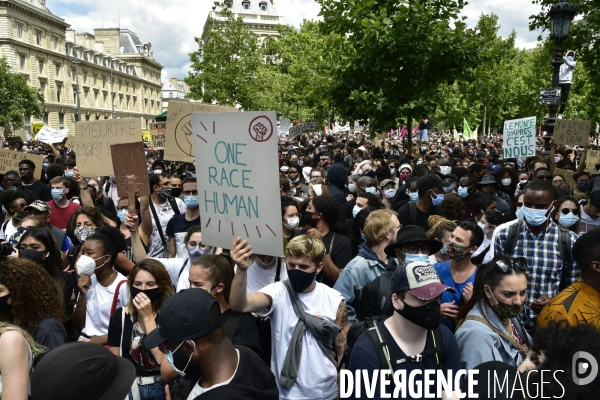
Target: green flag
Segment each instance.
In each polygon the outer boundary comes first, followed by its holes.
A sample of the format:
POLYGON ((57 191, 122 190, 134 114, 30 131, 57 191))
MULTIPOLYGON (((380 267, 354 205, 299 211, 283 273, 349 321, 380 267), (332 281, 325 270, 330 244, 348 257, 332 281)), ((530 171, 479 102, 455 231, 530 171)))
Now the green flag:
POLYGON ((456 126, 453 131, 453 134, 454 140, 458 141, 459 139, 458 130, 457 132, 456 126))
POLYGON ((463 138, 467 139, 465 140, 476 139, 474 134, 469 127, 467 122, 465 117, 463 120, 463 138))

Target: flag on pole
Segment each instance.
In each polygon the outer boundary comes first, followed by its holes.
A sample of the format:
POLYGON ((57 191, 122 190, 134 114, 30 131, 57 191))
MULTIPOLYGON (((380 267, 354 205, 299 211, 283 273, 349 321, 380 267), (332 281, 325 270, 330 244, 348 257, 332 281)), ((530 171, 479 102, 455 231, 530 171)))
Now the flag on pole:
POLYGON ((456 127, 454 127, 453 134, 454 140, 458 141, 459 139, 458 131, 457 131, 456 127))
POLYGON ((475 136, 469 127, 467 122, 465 117, 463 120, 463 137, 468 140, 472 139, 476 139, 475 136))

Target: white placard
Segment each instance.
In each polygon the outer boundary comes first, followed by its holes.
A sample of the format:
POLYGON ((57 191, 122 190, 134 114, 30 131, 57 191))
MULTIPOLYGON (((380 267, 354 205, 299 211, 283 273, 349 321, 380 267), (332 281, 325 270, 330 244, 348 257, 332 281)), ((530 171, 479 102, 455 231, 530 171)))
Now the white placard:
POLYGON ((536 154, 536 116, 505 121, 503 131, 503 144, 504 158, 524 157, 533 156, 536 154))
POLYGON ((283 237, 280 207, 280 195, 277 154, 277 129, 275 112, 220 113, 192 113, 191 117, 200 206, 200 212, 202 216, 202 243, 213 246, 230 248, 234 239, 239 237, 248 241, 254 253, 275 256, 283 256, 283 237))
POLYGON ((63 141, 69 131, 68 129, 57 130, 50 128, 47 126, 43 126, 37 133, 35 137, 36 140, 45 143, 50 144, 59 143, 63 141))

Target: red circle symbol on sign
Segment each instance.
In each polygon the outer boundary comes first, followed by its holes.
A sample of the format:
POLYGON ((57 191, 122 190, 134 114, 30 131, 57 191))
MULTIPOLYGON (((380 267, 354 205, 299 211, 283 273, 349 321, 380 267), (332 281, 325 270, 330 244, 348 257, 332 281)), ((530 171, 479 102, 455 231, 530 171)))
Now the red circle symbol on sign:
POLYGON ((259 116, 252 120, 249 126, 249 134, 251 138, 257 142, 264 142, 270 139, 273 133, 273 125, 271 121, 268 117, 264 116, 259 116))

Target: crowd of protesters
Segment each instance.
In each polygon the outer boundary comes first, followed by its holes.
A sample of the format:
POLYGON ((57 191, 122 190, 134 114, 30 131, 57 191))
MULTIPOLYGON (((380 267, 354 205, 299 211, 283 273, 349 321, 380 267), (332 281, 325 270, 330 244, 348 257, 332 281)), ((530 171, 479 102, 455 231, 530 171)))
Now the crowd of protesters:
MULTIPOLYGON (((134 207, 118 195, 116 177, 81 177, 75 152, 63 146, 28 142, 17 150, 45 156, 42 166, 23 158, 16 171, 6 171, 1 181, 0 270, 0 394, 2 400, 49 399, 337 399, 340 395, 340 371, 419 370, 435 369, 447 372, 492 368, 527 375, 527 386, 546 385, 545 396, 560 396, 563 389, 569 398, 593 398, 600 386, 600 376, 585 386, 574 383, 576 364, 571 362, 576 352, 586 352, 600 360, 600 226, 600 166, 585 166, 592 140, 579 149, 551 144, 547 155, 539 137, 536 157, 503 158, 501 136, 487 135, 479 140, 465 140, 448 132, 430 132, 429 120, 424 119, 410 148, 406 138, 391 135, 380 141, 360 132, 305 134, 279 140, 279 178, 285 257, 254 253, 250 242, 237 237, 227 249, 202 243, 202 200, 194 165, 163 160, 160 151, 146 150, 151 196, 136 198, 134 207), (533 370, 551 370, 559 375, 554 385, 533 370)), ((421 376, 408 384, 436 391, 436 383, 421 376)), ((351 396, 358 398, 372 390, 362 379, 351 396)), ((377 381, 371 398, 384 398, 377 381)))

